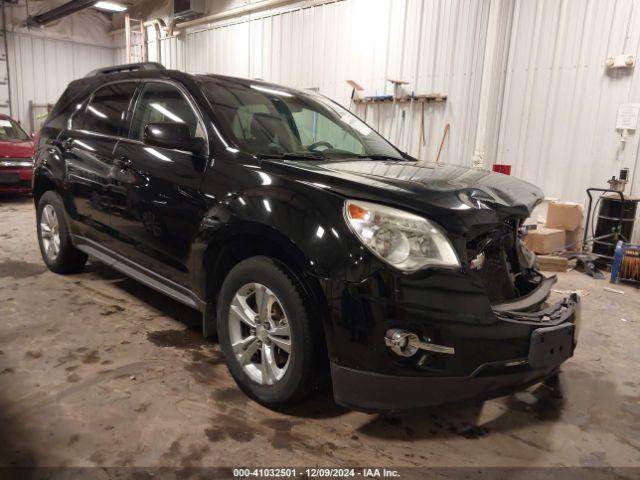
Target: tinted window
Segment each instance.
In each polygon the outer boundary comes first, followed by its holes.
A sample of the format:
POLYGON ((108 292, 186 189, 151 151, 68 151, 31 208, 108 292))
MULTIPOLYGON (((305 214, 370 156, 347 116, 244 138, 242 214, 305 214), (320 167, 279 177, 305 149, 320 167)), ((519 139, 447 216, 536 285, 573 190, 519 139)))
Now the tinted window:
POLYGON ((222 126, 243 151, 260 154, 321 154, 325 156, 352 156, 381 155, 401 159, 401 154, 382 137, 344 108, 319 95, 284 90, 266 85, 217 82, 203 83, 203 90, 213 105, 222 126))
POLYGON ((198 137, 205 138, 197 116, 184 96, 175 86, 162 83, 148 83, 144 87, 137 104, 133 118, 130 136, 135 139, 142 140, 145 126, 150 123, 178 123, 187 125, 192 137, 198 137))
POLYGON ((76 110, 76 105, 73 101, 73 94, 71 88, 67 88, 56 103, 49 115, 45 123, 46 126, 58 129, 62 129, 65 128, 70 117, 76 110))
MULTIPOLYGON (((132 96, 136 88, 136 83, 119 83, 106 86, 96 91, 91 101, 86 109, 82 129, 89 131, 103 134, 116 136, 120 134, 125 123, 127 110, 132 96)), ((75 123, 74 121, 74 127, 78 127, 75 123)))

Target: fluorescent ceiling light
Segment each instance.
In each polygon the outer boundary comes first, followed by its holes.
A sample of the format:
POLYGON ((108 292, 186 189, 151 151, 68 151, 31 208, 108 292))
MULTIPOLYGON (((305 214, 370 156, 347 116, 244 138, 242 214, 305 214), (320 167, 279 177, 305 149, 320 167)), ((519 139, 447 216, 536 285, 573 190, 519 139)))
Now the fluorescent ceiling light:
POLYGON ((107 115, 100 111, 91 105, 87 107, 89 111, 90 111, 101 118, 108 118, 107 115))
POLYGON ((96 149, 89 145, 88 144, 76 139, 77 140, 74 140, 75 143, 89 150, 94 151, 96 149))
POLYGON ((280 90, 273 89, 257 85, 250 85, 250 88, 266 93, 287 97, 292 97, 293 95, 287 92, 280 90))
POLYGON ((179 117, 159 103, 151 103, 150 106, 159 112, 166 117, 172 120, 177 123, 185 123, 184 120, 179 117))
POLYGON ((102 10, 114 12, 121 12, 126 10, 127 8, 126 6, 116 2, 106 1, 99 1, 94 4, 95 8, 102 10))
POLYGON ((262 185, 270 185, 272 182, 271 177, 267 174, 263 172, 257 172, 261 179, 262 183, 262 185))
POLYGON ((160 152, 154 148, 150 147, 144 147, 144 150, 151 154, 162 161, 171 162, 173 161, 168 157, 160 152))

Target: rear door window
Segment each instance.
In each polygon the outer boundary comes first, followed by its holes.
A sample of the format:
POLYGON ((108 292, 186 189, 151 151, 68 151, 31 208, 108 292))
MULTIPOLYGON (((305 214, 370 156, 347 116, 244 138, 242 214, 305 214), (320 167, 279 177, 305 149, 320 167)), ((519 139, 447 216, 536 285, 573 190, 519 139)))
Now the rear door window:
POLYGON ((75 121, 73 127, 96 133, 113 136, 117 136, 122 135, 126 124, 126 115, 132 98, 138 83, 130 82, 125 82, 108 85, 97 90, 94 94, 84 113, 84 117, 82 120, 82 125, 78 125, 75 121))

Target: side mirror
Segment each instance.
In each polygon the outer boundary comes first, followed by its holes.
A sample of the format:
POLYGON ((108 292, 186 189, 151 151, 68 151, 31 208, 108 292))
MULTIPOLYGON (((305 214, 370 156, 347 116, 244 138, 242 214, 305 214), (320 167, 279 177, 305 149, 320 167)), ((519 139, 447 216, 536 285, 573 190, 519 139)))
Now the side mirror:
POLYGON ((162 148, 174 149, 192 152, 195 154, 202 154, 205 149, 205 141, 201 138, 193 138, 187 125, 178 123, 150 123, 145 126, 143 139, 145 144, 162 148))

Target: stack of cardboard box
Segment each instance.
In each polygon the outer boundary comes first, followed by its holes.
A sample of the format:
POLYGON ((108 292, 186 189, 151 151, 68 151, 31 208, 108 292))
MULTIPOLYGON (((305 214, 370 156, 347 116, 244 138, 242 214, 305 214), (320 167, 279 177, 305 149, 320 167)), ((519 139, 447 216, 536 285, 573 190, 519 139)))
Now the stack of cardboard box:
POLYGON ((565 250, 576 251, 581 250, 584 232, 583 223, 583 207, 581 204, 566 202, 551 202, 547 214, 546 227, 564 230, 565 234, 565 250))
POLYGON ((538 264, 542 270, 565 271, 568 265, 567 258, 549 255, 549 254, 568 250, 573 251, 580 251, 582 244, 583 230, 583 206, 575 203, 554 201, 549 203, 545 223, 534 230, 530 230, 524 238, 525 244, 538 255, 538 264))

